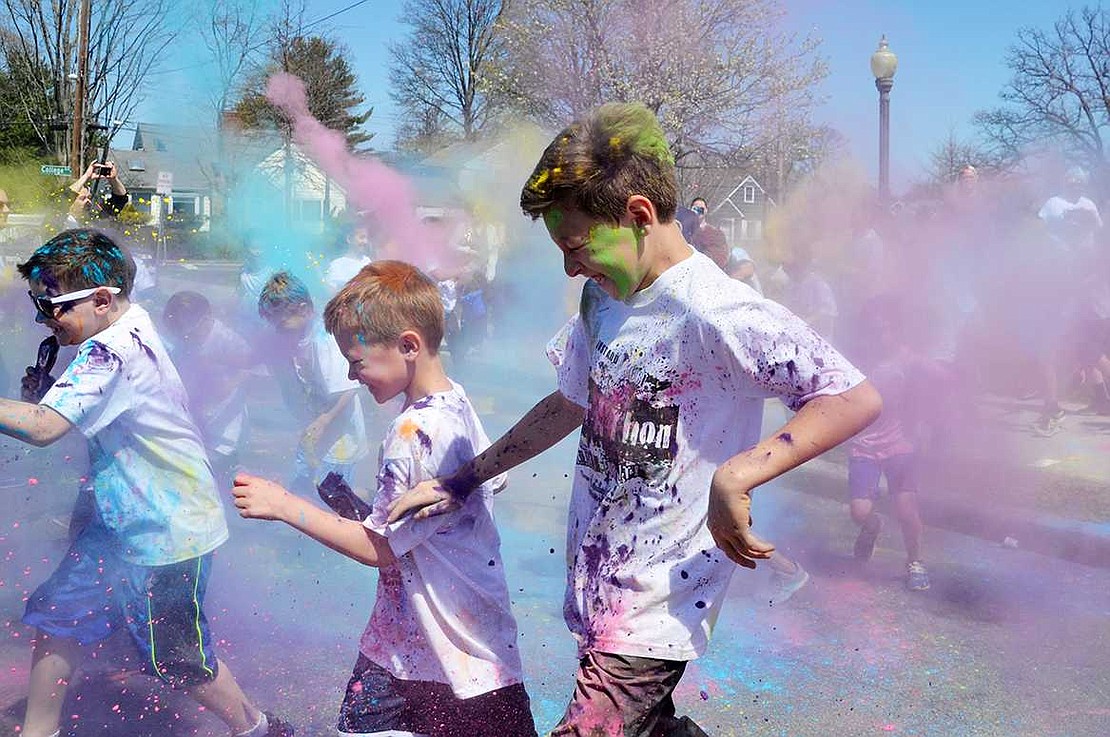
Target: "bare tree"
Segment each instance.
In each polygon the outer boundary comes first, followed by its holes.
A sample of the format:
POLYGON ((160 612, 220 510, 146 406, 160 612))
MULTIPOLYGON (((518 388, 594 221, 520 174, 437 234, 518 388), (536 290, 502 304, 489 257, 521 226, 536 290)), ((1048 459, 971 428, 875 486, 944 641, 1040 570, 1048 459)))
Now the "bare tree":
POLYGON ((1007 64, 1014 75, 1000 94, 1004 106, 977 114, 976 120, 997 155, 1012 159, 1020 156, 1031 146, 1046 144, 1062 149, 1066 155, 1082 161, 1105 176, 1107 169, 1107 135, 1110 124, 1110 15, 1101 7, 1066 12, 1049 30, 1025 28, 1018 32, 1017 41, 1008 51, 1007 64))
MULTIPOLYGON (((55 134, 61 123, 69 121, 73 108, 73 89, 69 76, 77 67, 77 49, 79 0, 54 0, 48 4, 37 0, 4 0, 8 33, 4 34, 2 51, 19 84, 20 101, 28 120, 45 147, 53 149, 61 161, 65 159, 65 138, 55 134)), ((167 0, 150 0, 141 4, 100 0, 91 0, 86 112, 86 120, 105 122, 128 118, 141 101, 145 75, 157 61, 174 36, 169 19, 173 5, 167 0)))
POLYGON ((518 0, 506 6, 499 25, 505 49, 490 70, 487 82, 498 103, 556 127, 596 105, 610 101, 642 101, 660 117, 680 166, 691 155, 708 165, 729 165, 751 157, 758 148, 775 145, 783 121, 805 121, 816 100, 816 83, 826 75, 824 63, 816 54, 817 42, 781 31, 782 10, 777 0, 518 0))
POLYGON ((930 151, 927 173, 930 184, 943 185, 956 181, 962 169, 969 165, 974 167, 979 173, 984 175, 996 173, 1007 168, 1007 161, 999 158, 993 150, 975 142, 959 138, 954 131, 950 131, 947 138, 930 151))
POLYGON ((263 13, 259 10, 257 0, 213 0, 199 19, 201 35, 215 65, 216 85, 212 88, 210 101, 216 117, 217 128, 222 127, 224 114, 238 96, 244 75, 264 44, 265 20, 263 13))
POLYGON ((403 129, 400 138, 435 139, 454 134, 466 139, 473 139, 488 120, 490 109, 481 84, 487 63, 500 49, 495 27, 503 6, 502 0, 405 0, 402 17, 410 29, 404 41, 390 45, 391 62, 390 79, 393 99, 417 125, 403 129))

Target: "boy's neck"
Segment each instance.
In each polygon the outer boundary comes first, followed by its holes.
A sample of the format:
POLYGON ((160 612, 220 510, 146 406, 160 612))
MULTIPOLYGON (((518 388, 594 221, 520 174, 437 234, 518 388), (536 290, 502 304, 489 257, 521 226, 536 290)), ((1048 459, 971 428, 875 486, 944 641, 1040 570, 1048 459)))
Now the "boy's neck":
POLYGON ((681 229, 676 220, 655 225, 650 235, 648 270, 647 274, 636 291, 646 289, 665 271, 692 255, 693 250, 684 237, 681 229))
POLYGON ((439 354, 420 356, 416 361, 412 379, 405 391, 405 407, 409 406, 418 400, 432 394, 452 390, 452 384, 443 367, 439 354))

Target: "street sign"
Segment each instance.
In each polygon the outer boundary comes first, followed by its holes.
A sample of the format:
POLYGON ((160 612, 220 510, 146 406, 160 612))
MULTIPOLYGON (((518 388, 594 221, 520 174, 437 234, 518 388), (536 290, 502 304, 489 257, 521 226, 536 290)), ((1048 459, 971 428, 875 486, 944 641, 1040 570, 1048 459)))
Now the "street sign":
POLYGON ((40 170, 43 175, 64 176, 72 176, 72 172, 70 166, 48 165, 41 165, 40 170))
POLYGON ((156 193, 163 196, 168 196, 172 194, 173 175, 172 172, 166 171, 159 171, 157 175, 156 193))

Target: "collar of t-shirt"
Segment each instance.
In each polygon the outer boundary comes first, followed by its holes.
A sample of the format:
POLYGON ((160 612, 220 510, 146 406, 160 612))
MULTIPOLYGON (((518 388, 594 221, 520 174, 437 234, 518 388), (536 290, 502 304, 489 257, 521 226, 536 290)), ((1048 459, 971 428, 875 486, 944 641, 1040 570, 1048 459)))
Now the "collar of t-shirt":
POLYGON ((630 295, 625 302, 629 307, 637 308, 645 306, 653 301, 672 284, 685 275, 697 265, 699 259, 709 260, 707 256, 701 253, 686 243, 689 252, 686 258, 671 266, 658 276, 649 286, 630 295))

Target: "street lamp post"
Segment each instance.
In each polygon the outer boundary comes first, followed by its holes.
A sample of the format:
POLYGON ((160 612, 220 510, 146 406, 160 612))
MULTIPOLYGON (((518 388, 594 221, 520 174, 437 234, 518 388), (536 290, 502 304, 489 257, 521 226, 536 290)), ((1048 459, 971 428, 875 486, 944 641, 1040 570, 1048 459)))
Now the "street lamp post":
POLYGON ((880 40, 878 49, 871 55, 870 66, 879 94, 879 198, 884 205, 888 204, 890 195, 889 176, 889 94, 893 86, 893 78, 897 68, 897 57, 889 48, 885 33, 880 40))

